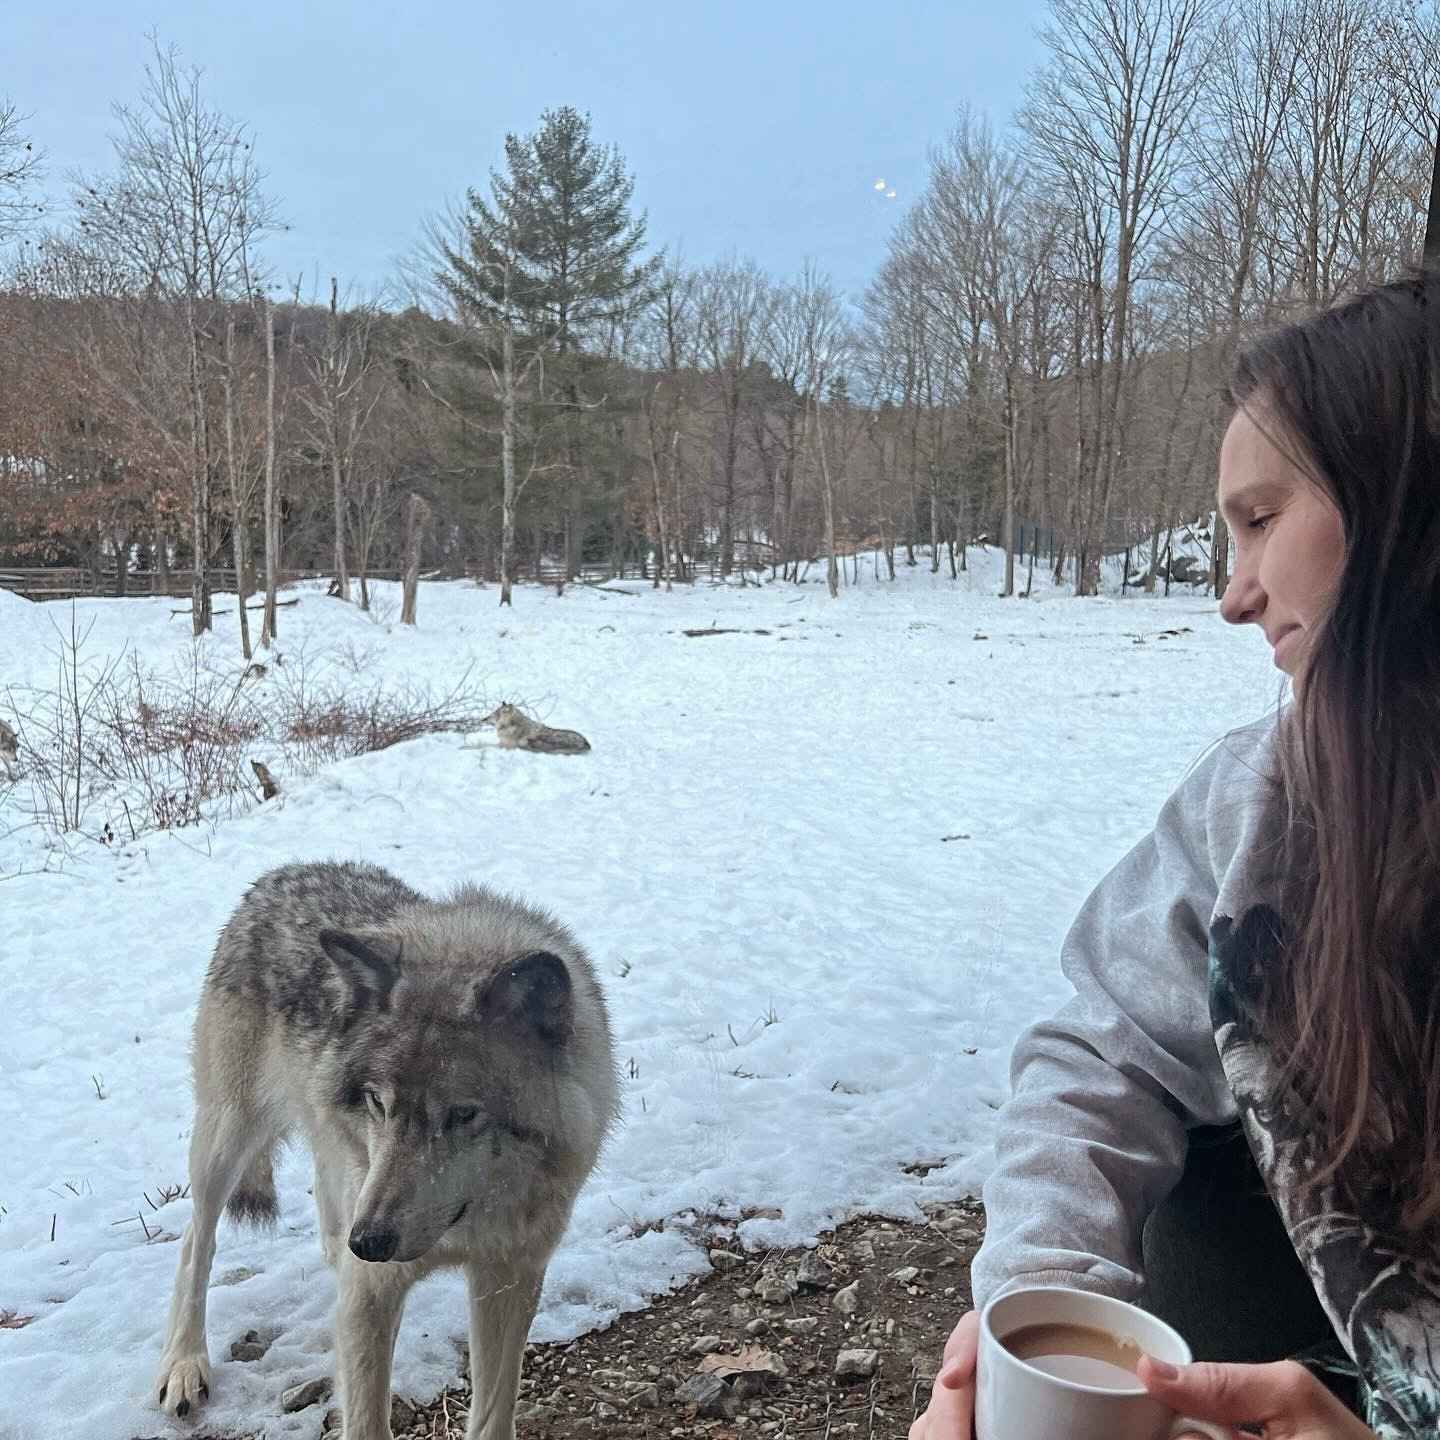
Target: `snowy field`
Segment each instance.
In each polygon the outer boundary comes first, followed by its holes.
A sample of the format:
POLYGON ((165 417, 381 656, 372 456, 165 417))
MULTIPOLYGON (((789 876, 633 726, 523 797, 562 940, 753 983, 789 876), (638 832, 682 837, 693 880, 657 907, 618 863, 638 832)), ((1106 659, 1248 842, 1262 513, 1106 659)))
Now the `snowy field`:
MULTIPOLYGON (((316 674, 443 686, 457 675, 590 737, 594 753, 568 758, 462 747, 462 735, 433 735, 299 777, 275 759, 282 800, 196 827, 109 846, 80 837, 58 851, 29 825, 23 781, 0 797, 0 1309, 34 1322, 0 1330, 0 1438, 118 1440, 174 1433, 148 1400, 188 1200, 150 1204, 183 1182, 191 1103, 187 1048, 196 995, 215 935, 251 880, 282 861, 327 857, 369 859, 432 893, 475 877, 551 907, 592 951, 609 995, 624 1078, 625 1117, 552 1265, 534 1338, 555 1340, 601 1325, 706 1265, 690 1219, 774 1206, 783 1217, 742 1222, 741 1243, 795 1242, 860 1211, 914 1217, 919 1205, 977 1191, 990 1162, 991 1130, 1016 1033, 1066 998, 1057 948, 1077 905, 1213 740, 1273 708, 1281 689, 1261 634, 1228 630, 1204 597, 998 600, 1000 556, 977 554, 958 583, 920 568, 891 585, 863 578, 831 602, 822 583, 752 588, 518 590, 513 611, 499 610, 496 591, 457 583, 422 587, 417 630, 393 624, 399 596, 383 585, 373 619, 311 589, 281 615, 280 652, 316 674), (682 629, 715 625, 743 632, 688 639, 682 629)), ((307 1156, 295 1151, 279 1167, 282 1226, 267 1236, 222 1225, 209 1312, 214 1389, 205 1428, 313 1437, 317 1415, 280 1416, 281 1388, 328 1370, 328 1315, 334 1291, 316 1236, 307 1156), (260 1363, 229 1363, 229 1343, 254 1326, 278 1336, 260 1363)), ((414 1291, 396 1353, 396 1391, 423 1400, 453 1378, 466 1316, 459 1277, 440 1276, 414 1291)), ((157 671, 187 664, 190 627, 166 599, 76 602, 91 657, 131 652, 157 671)), ((32 606, 0 592, 0 688, 54 686, 57 624, 69 629, 70 603, 32 606)), ((218 633, 202 642, 207 664, 242 672, 232 597, 217 597, 218 633)))

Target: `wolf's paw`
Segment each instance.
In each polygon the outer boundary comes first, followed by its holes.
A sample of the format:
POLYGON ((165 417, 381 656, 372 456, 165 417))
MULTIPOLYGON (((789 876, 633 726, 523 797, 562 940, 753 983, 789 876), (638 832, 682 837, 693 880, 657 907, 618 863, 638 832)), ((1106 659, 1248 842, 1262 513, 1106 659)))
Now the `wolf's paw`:
POLYGON ((202 1351, 172 1359, 168 1357, 163 1361, 156 1383, 155 1391, 158 1404, 165 1413, 182 1418, 192 1413, 205 1400, 209 1398, 210 1364, 207 1355, 202 1351))

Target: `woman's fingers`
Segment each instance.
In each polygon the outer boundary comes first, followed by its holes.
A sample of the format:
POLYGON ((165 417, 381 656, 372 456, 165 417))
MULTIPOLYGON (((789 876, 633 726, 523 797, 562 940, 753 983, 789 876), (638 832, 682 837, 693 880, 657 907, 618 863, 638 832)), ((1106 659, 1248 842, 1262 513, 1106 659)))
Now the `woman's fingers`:
POLYGON ((967 1376, 954 1386, 945 1383, 938 1377, 932 1391, 929 1407, 913 1424, 910 1431, 910 1440, 972 1440, 974 1408, 974 1369, 972 1361, 967 1376))
POLYGON ((1341 1404, 1315 1376, 1298 1364, 1289 1361, 1262 1365, 1222 1364, 1199 1362, 1177 1368, 1147 1356, 1141 1361, 1139 1377, 1150 1392, 1179 1414, 1228 1425, 1264 1424, 1266 1437, 1284 1440, 1373 1440, 1373 1433, 1341 1404))
POLYGON ((941 1375, 945 1374, 952 1364, 959 1362, 965 1367, 969 1376, 973 1378, 979 1335, 979 1313, 971 1310, 962 1316, 945 1343, 941 1375))
POLYGON ((974 1388, 978 1342, 978 1315, 971 1311, 960 1320, 946 1343, 942 1367, 936 1378, 928 1408, 911 1426, 908 1440, 972 1440, 974 1408, 974 1388))

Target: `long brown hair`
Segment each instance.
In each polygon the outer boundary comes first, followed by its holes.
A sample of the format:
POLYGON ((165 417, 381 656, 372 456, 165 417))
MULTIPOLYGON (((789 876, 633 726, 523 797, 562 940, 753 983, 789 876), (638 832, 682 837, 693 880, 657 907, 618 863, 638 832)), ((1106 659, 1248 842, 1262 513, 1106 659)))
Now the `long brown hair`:
POLYGON ((1299 743, 1286 748, 1288 891, 1282 964, 1265 988, 1264 1020, 1282 1063, 1282 1085, 1308 1109, 1318 1158, 1310 1185, 1336 1177, 1350 1198, 1380 1201, 1391 1222, 1416 1230, 1440 1219, 1440 701, 1440 275, 1421 271, 1263 336, 1240 354, 1230 380, 1233 398, 1276 430, 1340 511, 1346 557, 1325 618, 1313 633, 1292 717, 1299 743))

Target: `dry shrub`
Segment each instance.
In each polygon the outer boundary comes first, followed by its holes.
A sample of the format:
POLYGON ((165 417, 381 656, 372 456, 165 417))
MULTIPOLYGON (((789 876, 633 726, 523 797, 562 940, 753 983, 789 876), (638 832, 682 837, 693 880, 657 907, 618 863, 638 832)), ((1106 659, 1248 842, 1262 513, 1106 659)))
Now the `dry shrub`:
POLYGON ((270 668, 271 683, 263 690, 203 663, 199 649, 177 673, 167 676, 143 668, 133 652, 108 661, 91 661, 85 653, 89 631, 77 629, 73 614, 57 649, 57 683, 53 690, 8 690, 8 708, 20 737, 20 782, 9 791, 11 801, 29 790, 30 821, 49 834, 85 833, 109 841, 211 820, 248 808, 256 794, 249 762, 258 748, 270 751, 292 775, 307 775, 339 759, 375 752, 427 733, 476 729, 492 707, 467 673, 452 688, 436 695, 427 685, 373 686, 362 694, 310 678, 303 658, 270 668))
POLYGON ((428 685, 407 684, 390 690, 377 685, 359 696, 333 684, 310 682, 303 669, 287 668, 275 702, 273 736, 292 749, 308 773, 332 761, 375 752, 428 733, 463 732, 477 728, 494 706, 471 681, 468 669, 449 690, 437 695, 428 685))

